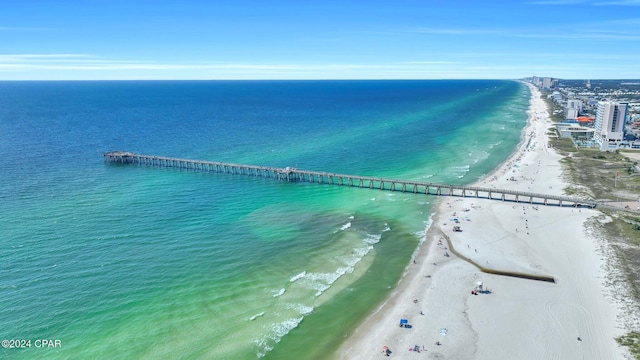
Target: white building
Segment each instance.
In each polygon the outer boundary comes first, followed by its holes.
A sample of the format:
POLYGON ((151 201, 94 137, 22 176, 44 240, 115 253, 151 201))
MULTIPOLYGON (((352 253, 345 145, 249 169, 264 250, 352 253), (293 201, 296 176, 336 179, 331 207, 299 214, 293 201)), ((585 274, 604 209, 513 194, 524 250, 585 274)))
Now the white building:
POLYGON ((594 138, 595 128, 584 127, 576 124, 566 123, 557 123, 556 128, 562 138, 571 138, 575 140, 589 140, 594 138))
POLYGON ((594 141, 598 144, 601 151, 614 150, 618 149, 623 139, 625 122, 627 113, 628 103, 602 102, 598 104, 595 121, 595 126, 594 141))
POLYGON ((578 109, 572 108, 566 108, 565 111, 565 119, 571 120, 575 120, 578 117, 579 113, 578 109))
POLYGON ((567 100, 567 103, 565 107, 565 117, 566 119, 575 120, 580 114, 582 110, 582 101, 573 99, 574 100, 567 100))
POLYGON ((583 105, 582 101, 577 99, 570 99, 572 100, 567 100, 567 107, 570 108, 577 109, 579 112, 582 111, 583 105))
POLYGON ((531 80, 531 81, 535 86, 540 87, 541 85, 541 81, 539 77, 537 76, 533 76, 531 80))

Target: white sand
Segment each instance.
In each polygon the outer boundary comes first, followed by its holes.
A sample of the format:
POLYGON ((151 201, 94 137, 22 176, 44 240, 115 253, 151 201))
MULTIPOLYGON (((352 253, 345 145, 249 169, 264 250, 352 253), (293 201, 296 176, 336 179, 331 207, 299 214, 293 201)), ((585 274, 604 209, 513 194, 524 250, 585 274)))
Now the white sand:
MULTIPOLYGON (((383 345, 392 349, 391 358, 400 359, 622 359, 628 356, 627 350, 617 345, 615 338, 625 333, 619 318, 621 311, 612 296, 612 289, 605 287, 604 261, 599 243, 603 239, 594 239, 585 228, 586 223, 600 214, 594 210, 536 206, 482 199, 443 197, 439 201, 433 225, 427 234, 427 238, 410 269, 390 298, 356 330, 339 351, 340 359, 368 359, 383 357, 383 345), (454 247, 464 256, 487 268, 553 276, 556 283, 487 274, 452 253, 443 237, 443 232, 450 238, 454 247), (481 280, 490 293, 472 295, 471 290, 481 280), (454 213, 463 232, 452 232, 454 213), (400 318, 408 319, 413 328, 399 328, 400 318), (417 344, 421 350, 420 354, 411 351, 417 344)), ((525 138, 517 152, 495 172, 476 185, 560 195, 566 185, 561 178, 560 156, 547 146, 547 131, 552 125, 538 90, 533 87, 529 124, 524 131, 525 138), (530 136, 530 149, 524 149, 530 136)))

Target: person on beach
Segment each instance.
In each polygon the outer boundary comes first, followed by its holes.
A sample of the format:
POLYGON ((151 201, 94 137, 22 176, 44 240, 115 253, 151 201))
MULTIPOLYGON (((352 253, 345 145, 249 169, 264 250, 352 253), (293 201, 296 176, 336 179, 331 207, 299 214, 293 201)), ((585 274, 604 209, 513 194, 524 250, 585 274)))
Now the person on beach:
POLYGON ((386 356, 391 356, 389 355, 393 352, 388 348, 390 347, 384 346, 382 352, 386 356))

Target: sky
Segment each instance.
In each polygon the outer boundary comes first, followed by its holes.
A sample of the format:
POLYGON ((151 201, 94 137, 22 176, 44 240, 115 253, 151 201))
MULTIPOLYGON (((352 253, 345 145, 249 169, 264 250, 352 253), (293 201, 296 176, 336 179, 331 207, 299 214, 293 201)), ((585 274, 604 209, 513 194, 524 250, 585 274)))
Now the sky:
POLYGON ((0 4, 0 80, 72 80, 267 79, 518 79, 535 75, 567 79, 640 79, 640 0, 483 0, 389 0, 256 1, 246 0, 126 0, 2 0, 0 4))

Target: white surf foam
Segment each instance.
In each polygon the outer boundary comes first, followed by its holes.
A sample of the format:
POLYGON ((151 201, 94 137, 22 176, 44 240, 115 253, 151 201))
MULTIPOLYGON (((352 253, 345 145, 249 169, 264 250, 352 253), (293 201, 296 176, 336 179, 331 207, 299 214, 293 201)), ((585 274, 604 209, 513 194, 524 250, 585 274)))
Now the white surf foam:
POLYGON ((258 358, 262 358, 263 357, 274 348, 268 344, 268 338, 261 338, 263 339, 258 339, 254 340, 254 342, 257 346, 258 347, 258 351, 256 354, 258 358))
POLYGON ((352 224, 351 220, 352 220, 356 217, 353 215, 351 215, 347 217, 348 221, 337 230, 333 232, 334 234, 338 232, 339 231, 343 231, 348 229, 351 228, 352 224))
POLYGON ((294 282, 306 276, 306 271, 304 271, 296 275, 290 279, 290 282, 294 282))
POLYGON ((277 343, 281 340, 281 338, 287 334, 293 329, 297 327, 303 319, 305 317, 301 317, 288 319, 281 322, 273 325, 271 328, 272 333, 268 337, 273 340, 277 343))
POLYGON ((317 297, 323 294, 327 290, 339 279, 345 275, 353 273, 355 271, 355 267, 373 248, 372 244, 378 242, 380 238, 380 235, 368 235, 369 243, 365 246, 358 247, 353 249, 350 254, 338 256, 334 259, 344 264, 344 266, 340 266, 333 272, 316 272, 307 274, 305 278, 305 284, 316 291, 315 296, 317 297))
POLYGON ((300 303, 296 304, 287 304, 286 306, 290 309, 292 309, 298 312, 302 315, 307 315, 313 312, 315 307, 311 306, 310 306, 300 303))
POLYGON ((497 142, 497 143, 489 145, 489 148, 492 149, 496 146, 500 145, 500 143, 501 145, 503 141, 501 140, 497 142))
POLYGON ((469 171, 470 169, 470 165, 466 165, 462 166, 455 166, 450 168, 448 172, 452 175, 458 177, 456 178, 461 178, 465 176, 469 171))
POLYGON ((260 358, 264 357, 267 353, 274 349, 272 344, 279 343, 283 336, 287 334, 293 329, 297 327, 304 318, 304 316, 301 317, 288 319, 283 321, 279 323, 273 324, 269 329, 269 334, 259 339, 254 340, 254 343, 258 346, 258 351, 256 355, 260 358))
POLYGON ((323 284, 317 284, 316 287, 317 292, 313 295, 316 297, 318 297, 321 295, 328 289, 332 286, 324 284, 323 284))
POLYGON ((478 150, 471 153, 470 152, 470 156, 472 159, 474 164, 482 160, 489 158, 490 154, 489 152, 482 150, 478 150))
POLYGON ((250 321, 252 321, 259 317, 263 316, 265 313, 266 312, 262 312, 257 314, 249 318, 250 321))
POLYGON ((326 272, 310 273, 306 280, 308 281, 307 285, 312 289, 316 290, 315 297, 319 296, 331 287, 332 284, 345 274, 353 271, 353 267, 342 267, 333 272, 326 272))
MULTIPOLYGON (((367 234, 367 236, 363 239, 363 243, 364 242, 371 245, 380 242, 381 238, 381 235, 373 234, 367 234)), ((388 231, 387 229, 391 230, 387 226, 384 231, 388 231)))
POLYGON ((319 282, 330 285, 334 283, 341 275, 338 271, 334 272, 324 272, 310 273, 308 277, 308 279, 312 285, 315 283, 319 282))

